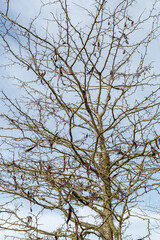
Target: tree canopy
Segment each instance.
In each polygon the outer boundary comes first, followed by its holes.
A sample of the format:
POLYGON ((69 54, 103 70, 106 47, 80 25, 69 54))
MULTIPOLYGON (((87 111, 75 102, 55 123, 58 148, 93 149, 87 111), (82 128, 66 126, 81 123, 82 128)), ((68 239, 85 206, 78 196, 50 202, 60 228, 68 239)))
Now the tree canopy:
POLYGON ((159 39, 159 14, 156 9, 160 1, 156 1, 144 11, 135 0, 126 0, 114 1, 98 0, 79 3, 65 0, 42 2, 38 14, 28 22, 23 21, 21 16, 15 16, 11 10, 11 2, 7 0, 0 11, 0 43, 3 60, 1 64, 4 73, 2 81, 7 83, 1 94, 1 142, 0 165, 0 192, 2 200, 0 204, 0 230, 11 230, 8 236, 17 234, 15 238, 32 239, 95 239, 110 240, 135 239, 127 234, 129 221, 132 216, 139 218, 147 223, 145 236, 138 232, 140 239, 151 239, 152 229, 150 222, 151 218, 147 211, 153 209, 152 204, 146 207, 147 196, 159 196, 160 146, 160 134, 159 130, 160 114, 159 108, 160 102, 159 72, 154 61, 152 50, 159 39), (39 223, 42 215, 49 211, 61 216, 61 222, 58 228, 49 229, 39 223), (7 74, 7 69, 12 69, 12 76, 7 74), (10 82, 16 83, 15 87, 10 87, 10 82), (133 209, 137 209, 137 214, 133 213, 133 209), (26 211, 29 202, 29 207, 26 211))

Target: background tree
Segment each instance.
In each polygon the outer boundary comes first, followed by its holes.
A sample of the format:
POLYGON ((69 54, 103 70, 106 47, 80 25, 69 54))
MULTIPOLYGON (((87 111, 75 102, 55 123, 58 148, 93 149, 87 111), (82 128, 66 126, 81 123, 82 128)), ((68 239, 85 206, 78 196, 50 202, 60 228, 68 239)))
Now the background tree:
POLYGON ((109 1, 103 0, 90 1, 91 5, 87 8, 78 5, 66 0, 57 0, 42 4, 39 14, 28 24, 22 24, 18 18, 11 16, 8 0, 5 11, 0 11, 0 26, 1 46, 9 60, 4 66, 16 68, 17 64, 23 71, 23 76, 19 78, 19 73, 15 71, 13 80, 17 83, 18 94, 17 99, 9 96, 9 91, 2 92, 3 107, 1 116, 4 121, 1 130, 0 191, 4 197, 1 203, 0 228, 22 233, 23 239, 75 239, 98 239, 119 240, 126 237, 125 232, 128 226, 128 220, 133 215, 132 211, 135 207, 143 209, 143 214, 136 215, 147 222, 148 234, 140 237, 150 239, 151 233, 150 218, 144 211, 144 206, 141 202, 151 191, 159 193, 159 158, 160 138, 158 125, 160 120, 159 105, 160 101, 159 84, 158 80, 159 74, 154 67, 151 57, 148 53, 149 46, 159 35, 159 16, 155 9, 158 1, 153 4, 151 9, 137 16, 137 6, 134 0, 109 1), (49 231, 43 229, 39 222, 40 215, 47 210, 54 212, 58 210, 63 217, 63 223, 55 230, 53 221, 53 228, 49 231), (42 13, 46 12, 47 8, 47 27, 43 30, 38 23, 42 13), (80 214, 82 208, 92 214, 92 219, 80 214), (83 18, 77 20, 73 13, 78 10, 82 12, 83 18), (26 216, 24 213, 24 207, 29 201, 30 207, 26 216))

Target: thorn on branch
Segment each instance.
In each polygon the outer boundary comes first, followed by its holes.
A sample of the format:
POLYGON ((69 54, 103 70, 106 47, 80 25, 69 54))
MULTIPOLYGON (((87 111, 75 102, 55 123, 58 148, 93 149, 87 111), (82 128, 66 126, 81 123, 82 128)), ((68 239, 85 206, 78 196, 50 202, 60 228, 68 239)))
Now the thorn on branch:
POLYGON ((100 52, 100 43, 98 39, 97 46, 98 52, 100 52))
POLYGON ((32 147, 31 147, 24 151, 27 152, 28 152, 32 150, 36 147, 36 145, 32 147))
MULTIPOLYGON (((57 58, 55 59, 51 58, 52 61, 55 67, 55 68, 59 68, 60 67, 56 65, 57 60, 58 62, 57 58)), ((57 55, 56 54, 56 56, 57 56, 57 55)))
POLYGON ((89 74, 94 73, 100 75, 100 71, 99 73, 95 68, 95 66, 94 66, 86 73, 89 74), (94 71, 94 69, 95 69, 95 70, 94 71))
POLYGON ((40 74, 42 78, 43 77, 46 75, 46 71, 44 71, 40 74))
POLYGON ((136 150, 137 148, 137 144, 134 140, 133 144, 135 147, 136 150))
POLYGON ((93 73, 94 69, 94 66, 86 73, 89 74, 93 73))
POLYGON ((31 195, 29 190, 28 189, 27 195, 28 199, 31 199, 31 195))
POLYGON ((33 145, 35 146, 29 148, 25 150, 25 152, 29 152, 34 149, 37 145, 33 145))
POLYGON ((40 140, 38 140, 36 144, 32 147, 29 148, 24 151, 27 152, 28 152, 34 149, 35 147, 39 146, 39 144, 40 140))
POLYGON ((85 205, 88 205, 89 203, 82 199, 80 195, 75 191, 72 191, 72 193, 77 199, 79 201, 85 205))
POLYGON ((28 65, 27 67, 27 71, 29 71, 31 67, 31 65, 28 65))
POLYGON ((49 142, 51 153, 52 155, 53 150, 53 146, 54 140, 52 139, 47 140, 49 141, 49 142))
POLYGON ((126 41, 128 39, 127 35, 124 33, 122 33, 122 35, 126 41))
POLYGON ((60 69, 61 73, 65 73, 65 74, 69 75, 69 74, 62 66, 60 69))

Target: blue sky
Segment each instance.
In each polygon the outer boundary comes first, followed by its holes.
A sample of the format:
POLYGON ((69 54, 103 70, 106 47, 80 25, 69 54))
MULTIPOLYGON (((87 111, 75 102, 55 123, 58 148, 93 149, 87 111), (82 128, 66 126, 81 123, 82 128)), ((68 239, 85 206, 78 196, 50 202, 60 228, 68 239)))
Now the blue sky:
MULTIPOLYGON (((26 1, 18 0, 12 0, 10 4, 9 17, 14 18, 19 14, 19 21, 27 27, 30 20, 34 18, 39 12, 40 0, 30 0, 26 1)), ((133 217, 131 220, 130 228, 128 230, 128 234, 131 234, 135 240, 138 238, 142 237, 146 234, 146 224, 143 219, 139 220, 133 217)), ((46 228, 49 230, 53 228, 53 223, 54 221, 55 230, 61 221, 61 216, 57 213, 58 214, 49 213, 49 212, 41 217, 41 224, 44 224, 44 228, 46 228)), ((15 85, 14 79, 1 77, 1 89, 6 91, 11 94, 12 98, 18 95, 18 91, 15 85)), ((155 61, 155 65, 157 69, 160 67, 160 41, 156 40, 152 46, 149 58, 151 58, 155 61)), ((88 19, 87 14, 84 18, 83 9, 80 10, 71 0, 68 2, 72 3, 71 11, 73 12, 72 17, 73 21, 78 22, 76 23, 83 21, 87 23, 88 19)), ((4 68, 1 74, 3 76, 15 75, 15 73, 24 78, 32 77, 32 73, 31 75, 29 71, 26 76, 26 71, 19 68, 12 67, 5 69, 4 68)), ((139 1, 139 8, 135 9, 131 15, 138 16, 142 8, 149 9, 154 1, 151 0, 147 0, 143 1, 139 1)), ((48 17, 46 14, 47 11, 42 9, 42 13, 39 20, 35 21, 35 24, 41 33, 41 28, 45 29, 46 25, 46 18, 48 17)), ((89 0, 90 1, 81 0, 81 6, 88 8, 92 8, 92 3, 95 1, 89 0)), ((158 230, 159 226, 153 233, 151 239, 159 240, 159 234, 158 230)), ((155 212, 149 214, 156 219, 150 224, 154 223, 153 222, 157 224, 157 219, 160 215, 155 212)), ((45 8, 48 10, 53 7, 54 9, 55 5, 49 5, 45 8)), ((49 24, 49 31, 54 32, 53 26, 49 24)), ((132 212, 136 212, 140 213, 140 210, 135 207, 132 212)), ((28 215, 27 207, 24 207, 24 214, 28 215)), ((1 240, 4 239, 4 231, 2 234, 0 231, 1 240)), ((1 61, 3 58, 3 63, 6 61, 4 57, 5 56, 1 56, 1 61)), ((159 200, 156 200, 158 207, 159 200)), ((84 213, 87 210, 80 210, 84 213)))

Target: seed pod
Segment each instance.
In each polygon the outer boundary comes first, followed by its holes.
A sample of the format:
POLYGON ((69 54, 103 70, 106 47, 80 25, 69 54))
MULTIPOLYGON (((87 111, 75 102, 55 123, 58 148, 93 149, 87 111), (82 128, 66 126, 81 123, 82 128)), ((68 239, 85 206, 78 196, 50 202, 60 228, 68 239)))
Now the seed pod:
POLYGON ((29 148, 30 149, 25 150, 25 152, 28 152, 34 149, 37 145, 34 146, 29 148))
POLYGON ((72 212, 72 208, 70 204, 69 203, 69 208, 68 217, 66 222, 68 225, 69 220, 70 222, 72 212))

